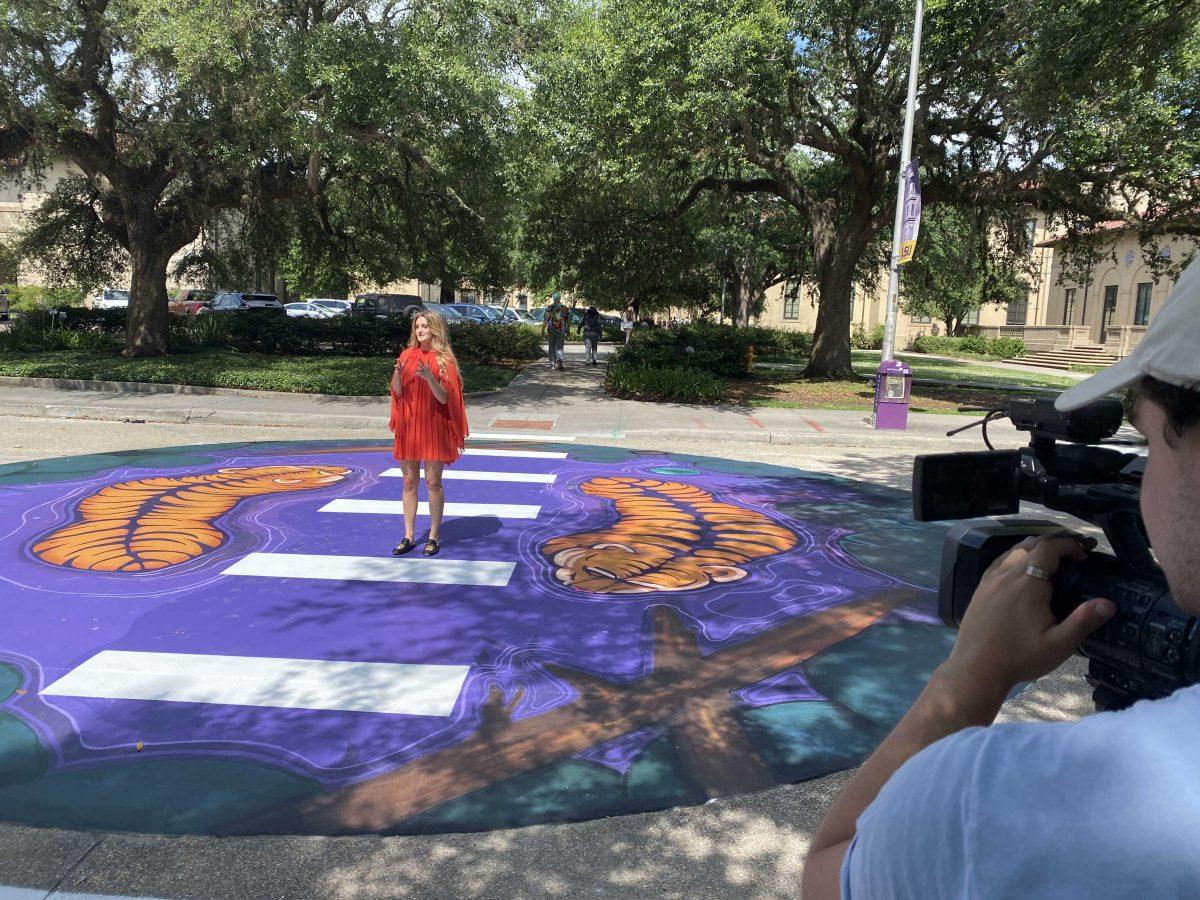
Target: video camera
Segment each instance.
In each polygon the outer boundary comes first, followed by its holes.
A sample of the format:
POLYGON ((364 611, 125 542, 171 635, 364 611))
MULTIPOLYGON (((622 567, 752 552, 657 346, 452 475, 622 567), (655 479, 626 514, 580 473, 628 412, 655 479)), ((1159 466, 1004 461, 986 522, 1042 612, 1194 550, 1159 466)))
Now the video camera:
MULTIPOLYGON (((950 434, 981 424, 988 451, 917 456, 913 479, 914 519, 925 522, 1018 514, 1021 499, 1069 514, 1101 528, 1115 553, 1091 552, 1083 563, 1065 559, 1053 583, 1052 611, 1060 621, 1082 602, 1099 596, 1113 601, 1116 614, 1085 639, 1078 652, 1089 660, 1088 676, 1097 710, 1121 709, 1142 698, 1159 698, 1200 679, 1200 630, 1197 619, 1177 608, 1151 549, 1138 504, 1145 457, 1108 446, 1093 446, 1114 436, 1123 422, 1123 404, 1117 399, 1102 400, 1069 414, 1056 411, 1052 399, 1019 399, 950 434), (1019 450, 995 451, 987 435, 988 423, 1008 417, 1019 430, 1031 433, 1029 445, 1019 450)), ((938 603, 941 620, 956 629, 985 570, 998 557, 1029 536, 1062 529, 1062 525, 1042 520, 1021 518, 957 524, 948 532, 943 549, 938 603)))

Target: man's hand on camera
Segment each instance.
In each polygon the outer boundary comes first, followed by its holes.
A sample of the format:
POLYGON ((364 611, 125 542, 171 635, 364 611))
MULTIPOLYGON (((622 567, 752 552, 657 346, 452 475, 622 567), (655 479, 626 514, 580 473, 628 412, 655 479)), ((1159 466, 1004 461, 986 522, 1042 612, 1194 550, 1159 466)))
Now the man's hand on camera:
POLYGON ((1062 622, 1057 623, 1051 611, 1052 578, 1065 558, 1083 561, 1096 541, 1065 532, 1026 539, 988 568, 966 611, 951 655, 942 668, 944 673, 968 689, 979 688, 1007 691, 1019 683, 1042 677, 1063 663, 1088 634, 1104 623, 1116 609, 1109 600, 1096 599, 1083 603, 1062 622))

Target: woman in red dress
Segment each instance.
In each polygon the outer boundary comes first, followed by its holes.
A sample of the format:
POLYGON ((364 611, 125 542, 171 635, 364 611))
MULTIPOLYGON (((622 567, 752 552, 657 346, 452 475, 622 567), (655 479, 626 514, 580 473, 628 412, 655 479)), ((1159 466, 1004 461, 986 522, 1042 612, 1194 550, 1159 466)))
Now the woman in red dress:
POLYGON ((423 462, 429 498, 430 529, 422 554, 433 557, 439 550, 439 534, 444 506, 444 494, 441 477, 444 465, 456 461, 463 451, 468 433, 461 379, 444 320, 435 313, 421 312, 414 317, 408 345, 398 357, 391 381, 391 413, 389 427, 394 434, 394 457, 399 461, 403 474, 403 505, 405 537, 391 552, 397 556, 408 552, 415 546, 414 535, 420 473, 423 462))

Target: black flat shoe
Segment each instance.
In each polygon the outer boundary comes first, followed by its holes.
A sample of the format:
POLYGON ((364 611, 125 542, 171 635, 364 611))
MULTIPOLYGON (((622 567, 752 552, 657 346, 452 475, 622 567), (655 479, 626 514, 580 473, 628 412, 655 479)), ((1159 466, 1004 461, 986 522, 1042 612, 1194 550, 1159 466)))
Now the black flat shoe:
POLYGON ((430 557, 437 555, 440 549, 440 545, 438 539, 429 538, 426 542, 423 551, 423 556, 430 557))
POLYGON ((392 549, 392 556, 400 556, 410 551, 416 546, 415 541, 406 537, 392 549))

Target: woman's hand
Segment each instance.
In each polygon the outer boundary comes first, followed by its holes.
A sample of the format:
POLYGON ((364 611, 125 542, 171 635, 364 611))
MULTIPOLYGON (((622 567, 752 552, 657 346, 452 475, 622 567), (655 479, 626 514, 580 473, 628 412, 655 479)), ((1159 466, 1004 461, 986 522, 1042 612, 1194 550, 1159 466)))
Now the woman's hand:
POLYGON ((430 367, 423 361, 418 363, 417 371, 417 375, 425 380, 432 385, 436 380, 436 379, 430 367))

